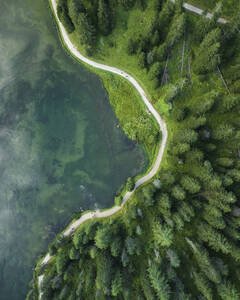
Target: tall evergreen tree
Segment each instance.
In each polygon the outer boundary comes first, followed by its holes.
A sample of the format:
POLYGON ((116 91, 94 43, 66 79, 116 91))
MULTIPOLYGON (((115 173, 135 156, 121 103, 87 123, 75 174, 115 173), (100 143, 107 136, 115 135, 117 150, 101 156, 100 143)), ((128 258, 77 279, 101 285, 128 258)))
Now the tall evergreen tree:
POLYGON ((98 20, 98 27, 100 31, 103 35, 108 35, 111 31, 111 17, 110 8, 108 2, 108 0, 99 0, 98 5, 98 14, 97 12, 98 20))
POLYGON ((155 263, 153 263, 149 266, 148 270, 149 276, 152 286, 156 292, 157 295, 159 300, 166 300, 170 299, 170 287, 166 279, 162 273, 160 271, 158 267, 155 263))
POLYGON ((91 46, 94 44, 96 37, 96 31, 90 20, 85 13, 80 13, 78 16, 78 33, 80 37, 80 41, 84 44, 91 46))
POLYGON ((126 9, 127 10, 133 7, 135 3, 135 0, 118 0, 118 1, 122 7, 126 9))
POLYGON ((219 54, 220 44, 221 30, 217 28, 208 33, 200 45, 200 46, 197 51, 196 56, 197 58, 193 66, 194 71, 198 74, 202 74, 215 70, 217 66, 220 62, 220 58, 219 54))
POLYGON ((59 19, 62 23, 63 25, 66 29, 68 33, 72 33, 75 29, 75 27, 69 15, 68 7, 66 2, 64 0, 60 0, 57 5, 57 14, 59 19))
POLYGON ((81 0, 70 0, 68 3, 69 14, 72 20, 75 25, 77 24, 77 21, 79 13, 86 13, 86 10, 81 0))

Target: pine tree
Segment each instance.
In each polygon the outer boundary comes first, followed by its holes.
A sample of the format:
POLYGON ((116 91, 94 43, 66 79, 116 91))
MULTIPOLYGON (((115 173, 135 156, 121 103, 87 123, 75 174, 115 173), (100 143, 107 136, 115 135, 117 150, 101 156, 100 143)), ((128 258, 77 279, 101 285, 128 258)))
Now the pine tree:
POLYGON ((185 23, 185 15, 184 13, 174 18, 173 23, 172 23, 167 36, 166 40, 167 44, 169 47, 173 47, 174 44, 181 39, 184 33, 185 23))
POLYGON ((69 257, 71 260, 75 260, 79 259, 79 254, 80 254, 75 247, 72 247, 69 252, 69 257))
POLYGON ((208 300, 214 300, 212 291, 211 286, 208 280, 204 275, 200 273, 194 272, 194 281, 196 285, 197 288, 204 297, 208 300))
POLYGON ((53 296, 53 292, 51 284, 51 278, 52 280, 51 276, 44 275, 43 279, 40 286, 41 290, 41 291, 43 294, 43 298, 49 299, 53 296))
POLYGON ((185 1, 181 0, 176 0, 175 2, 175 6, 176 14, 179 15, 182 13, 183 9, 183 2, 185 1))
POLYGON ((233 170, 229 170, 227 173, 227 175, 231 177, 234 181, 239 182, 240 182, 240 170, 236 169, 231 169, 233 170))
POLYGON ((61 291, 59 295, 59 298, 57 299, 61 300, 65 300, 67 297, 70 291, 69 287, 67 286, 69 285, 64 285, 64 286, 61 291))
POLYGON ((136 229, 136 233, 138 236, 142 235, 143 232, 141 226, 139 225, 137 225, 136 229))
POLYGON ((196 57, 198 57, 193 66, 194 71, 198 74, 202 74, 215 70, 217 66, 220 62, 219 50, 220 46, 220 40, 221 32, 219 28, 212 30, 204 39, 199 48, 196 54, 196 57))
POLYGON ((112 296, 116 297, 117 295, 121 293, 123 287, 122 286, 122 276, 120 271, 117 271, 115 275, 113 280, 112 281, 112 288, 111 290, 112 296))
POLYGON ((158 207, 159 210, 161 214, 165 216, 169 216, 170 218, 171 214, 171 202, 169 197, 167 193, 163 193, 161 194, 157 197, 158 207))
POLYGON ((233 181, 231 177, 227 175, 223 174, 222 176, 221 174, 222 183, 223 181, 223 186, 227 187, 233 184, 233 181))
POLYGON ((135 0, 118 0, 119 2, 123 7, 124 8, 127 10, 133 7, 135 3, 135 0))
POLYGON ((104 225, 103 227, 99 227, 96 234, 95 238, 95 242, 96 246, 100 249, 106 249, 111 244, 112 234, 110 226, 104 225))
POLYGON ((203 95, 203 97, 199 97, 196 102, 192 107, 191 109, 193 114, 195 114, 200 115, 205 113, 209 111, 213 106, 215 102, 219 95, 219 94, 217 91, 213 90, 212 91, 203 95))
POLYGON ((154 199, 155 188, 154 185, 150 184, 149 184, 145 186, 144 186, 142 190, 143 197, 144 203, 144 204, 148 206, 152 206, 153 205, 155 200, 154 199))
POLYGON ((164 247, 168 247, 172 244, 173 240, 173 233, 171 228, 166 225, 162 225, 158 222, 159 223, 155 223, 153 227, 154 242, 156 245, 160 245, 164 247))
POLYGON ((182 176, 181 180, 181 184, 185 190, 186 190, 192 194, 198 193, 200 191, 201 187, 197 180, 187 175, 183 175, 185 176, 182 176))
POLYGON ((215 9, 213 11, 213 16, 210 18, 206 18, 206 13, 205 13, 201 16, 199 16, 196 26, 197 30, 195 30, 195 34, 194 36, 196 41, 202 41, 203 38, 212 30, 216 27, 218 18, 221 16, 222 12, 222 8, 220 3, 218 2, 216 5, 215 9))
POLYGON ((86 13, 86 10, 81 0, 70 0, 68 3, 69 14, 75 25, 77 24, 77 21, 79 13, 86 13))
POLYGON ((198 233, 201 240, 208 242, 209 246, 216 251, 220 251, 225 254, 227 254, 231 252, 231 245, 225 236, 221 233, 205 223, 202 223, 199 227, 198 233))
POLYGON ((144 274, 141 274, 140 281, 141 279, 141 287, 146 298, 146 299, 151 300, 156 300, 155 292, 152 287, 149 280, 146 274, 144 269, 144 274))
POLYGON ((163 70, 163 65, 161 63, 157 62, 155 63, 151 66, 151 67, 149 71, 149 77, 152 81, 155 78, 159 78, 159 77, 163 70))
POLYGON ((207 120, 207 118, 203 116, 197 116, 199 117, 194 116, 190 116, 188 119, 188 127, 191 129, 199 129, 197 128, 201 127, 206 124, 207 120))
POLYGON ((167 185, 171 185, 175 182, 175 178, 172 172, 168 170, 164 170, 162 175, 161 177, 163 181, 163 183, 167 185))
POLYGON ((122 250, 122 242, 120 237, 118 236, 119 237, 115 237, 112 242, 110 248, 111 248, 111 252, 112 256, 116 257, 119 256, 122 250))
POLYGON ((180 200, 184 200, 186 196, 186 194, 183 188, 179 185, 175 185, 172 190, 172 194, 175 199, 180 200))
POLYGON ((96 37, 96 31, 90 20, 85 13, 80 13, 78 16, 78 21, 77 19, 78 28, 77 26, 79 37, 80 35, 80 41, 84 44, 91 46, 94 44, 96 37))
POLYGON ((106 254, 102 254, 98 256, 97 268, 96 285, 96 289, 98 290, 102 290, 104 294, 105 295, 110 296, 111 294, 111 282, 114 269, 113 268, 113 262, 111 258, 111 256, 107 256, 106 254))
POLYGON ((227 157, 221 157, 216 160, 217 164, 221 165, 219 166, 227 167, 231 167, 233 164, 233 160, 227 157))
POLYGON ((206 277, 211 281, 218 284, 219 283, 221 282, 221 278, 220 274, 212 262, 209 256, 209 254, 205 248, 196 243, 194 244, 189 240, 187 240, 187 241, 191 247, 194 253, 194 255, 199 267, 206 277))
POLYGON ((167 45, 168 44, 165 43, 161 44, 161 45, 157 47, 155 54, 156 58, 155 56, 155 59, 161 62, 165 60, 167 57, 167 45))
POLYGON ((172 217, 173 220, 177 229, 178 231, 179 229, 179 231, 183 229, 184 225, 184 222, 182 218, 179 214, 180 213, 174 213, 172 217))
POLYGON ((182 130, 177 133, 176 140, 179 142, 187 143, 192 144, 196 142, 198 138, 198 133, 195 131, 191 129, 184 129, 182 130))
POLYGON ((129 260, 130 261, 128 256, 127 253, 126 249, 124 247, 121 257, 121 261, 123 266, 125 267, 129 264, 129 260))
POLYGON ((91 246, 89 250, 90 257, 93 259, 95 259, 98 253, 98 248, 95 246, 91 246))
POLYGON ((52 282, 52 289, 59 289, 63 283, 63 277, 60 275, 58 275, 53 278, 51 284, 52 282))
POLYGON ((73 243, 76 249, 79 249, 81 246, 83 242, 84 234, 85 236, 84 228, 80 226, 76 231, 74 234, 73 239, 73 243))
POLYGON ((225 224, 223 217, 222 219, 222 215, 221 210, 213 205, 206 205, 203 214, 203 218, 213 227, 217 229, 224 229, 226 226, 226 222, 225 224))
POLYGON ((220 101, 223 111, 225 112, 229 112, 238 104, 240 100, 240 96, 238 95, 226 95, 228 96, 223 96, 221 103, 220 101))
POLYGON ((154 0, 153 3, 153 7, 154 11, 160 11, 162 8, 163 0, 154 0))
POLYGON ((175 121, 176 121, 180 122, 184 120, 186 116, 186 110, 182 108, 176 108, 174 107, 171 113, 171 118, 175 121))
POLYGON ((156 46, 158 46, 160 42, 160 32, 159 34, 158 30, 155 30, 151 39, 151 43, 153 47, 156 46))
POLYGON ((232 125, 228 124, 220 124, 220 125, 213 129, 212 132, 213 138, 217 140, 226 140, 232 137, 234 133, 234 127, 232 125))
POLYGON ((135 253, 137 245, 136 244, 136 240, 128 236, 125 241, 126 248, 129 255, 133 255, 135 253))
POLYGON ((203 160, 204 156, 203 152, 198 149, 193 149, 187 153, 186 158, 187 159, 189 163, 195 163, 197 162, 198 164, 203 160))
POLYGON ((152 286, 156 292, 157 295, 159 300, 166 300, 170 299, 170 287, 166 279, 162 273, 160 271, 157 265, 153 263, 149 266, 148 270, 149 276, 151 283, 152 286))
POLYGON ((134 181, 132 177, 129 177, 127 180, 126 186, 126 190, 128 191, 132 191, 134 189, 135 185, 134 181))
POLYGON ((98 27, 100 31, 103 35, 107 35, 110 33, 112 25, 111 24, 111 16, 108 2, 106 1, 108 0, 99 0, 98 5, 98 11, 97 15, 98 19, 98 27))
POLYGON ((59 19, 67 31, 68 33, 72 33, 75 29, 75 27, 69 15, 67 3, 63 0, 59 0, 57 6, 57 14, 59 19))
POLYGON ((214 263, 216 267, 219 271, 219 273, 223 276, 227 276, 229 273, 228 266, 224 264, 223 260, 220 258, 215 258, 215 259, 214 263))
POLYGON ((177 254, 174 250, 170 249, 168 249, 167 254, 168 257, 170 261, 171 266, 175 268, 178 268, 180 265, 180 260, 177 254))
POLYGON ((131 38, 129 38, 127 45, 127 53, 128 55, 132 55, 136 53, 136 42, 131 38))
POLYGON ((226 281, 225 279, 225 281, 218 285, 217 288, 218 293, 223 300, 239 300, 240 296, 240 295, 235 286, 229 281, 226 281))
POLYGON ((167 0, 163 5, 163 7, 159 14, 158 23, 158 27, 160 31, 164 34, 168 33, 167 32, 167 29, 169 25, 170 24, 175 11, 175 8, 173 3, 171 2, 173 1, 167 0))
POLYGON ((178 143, 172 147, 172 153, 176 155, 180 155, 189 151, 191 147, 190 148, 190 144, 186 143, 178 143))
POLYGON ((193 207, 189 204, 185 202, 182 202, 178 210, 179 214, 180 214, 184 221, 189 222, 191 221, 191 219, 195 214, 193 207))
POLYGON ((66 268, 69 261, 68 255, 67 254, 64 248, 63 250, 62 250, 57 254, 56 259, 56 266, 57 272, 58 274, 62 274, 66 268))

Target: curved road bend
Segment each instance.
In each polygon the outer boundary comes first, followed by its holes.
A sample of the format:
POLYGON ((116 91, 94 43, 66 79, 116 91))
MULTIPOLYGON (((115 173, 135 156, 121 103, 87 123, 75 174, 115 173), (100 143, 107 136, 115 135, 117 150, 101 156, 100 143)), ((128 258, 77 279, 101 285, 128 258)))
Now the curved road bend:
MULTIPOLYGON (((148 174, 141 178, 135 183, 135 187, 133 191, 127 192, 123 198, 123 202, 121 206, 114 206, 113 208, 103 211, 104 212, 96 211, 90 212, 85 214, 79 219, 72 224, 62 233, 66 236, 70 234, 81 224, 87 220, 93 218, 102 218, 107 217, 112 215, 121 209, 136 189, 136 188, 140 186, 152 178, 157 172, 161 163, 164 151, 166 144, 168 134, 166 125, 164 121, 159 114, 152 105, 146 95, 144 91, 137 81, 131 76, 127 73, 119 69, 98 63, 91 60, 82 55, 73 44, 70 39, 64 27, 58 18, 57 13, 57 5, 56 0, 51 0, 54 12, 60 31, 63 40, 66 46, 73 56, 78 59, 82 61, 95 68, 111 72, 123 77, 131 83, 137 90, 148 109, 157 121, 159 126, 162 133, 162 140, 160 148, 155 162, 152 168, 148 174)), ((51 258, 47 255, 43 261, 44 264, 51 258)))
MULTIPOLYGON (((162 134, 162 142, 159 150, 158 155, 153 167, 149 173, 140 179, 135 183, 135 187, 133 191, 127 192, 123 198, 122 206, 114 206, 113 208, 106 210, 102 212, 98 211, 90 212, 85 214, 66 229, 63 234, 67 236, 76 230, 77 227, 89 219, 96 218, 102 218, 110 216, 114 214, 120 210, 128 200, 137 188, 149 180, 155 175, 158 170, 161 163, 164 151, 166 146, 167 138, 168 134, 166 124, 152 105, 148 99, 144 91, 135 79, 131 76, 125 72, 119 69, 101 64, 93 61, 85 57, 78 51, 69 38, 67 33, 65 29, 61 23, 57 15, 57 5, 56 0, 51 0, 51 2, 57 22, 59 27, 60 33, 65 44, 74 57, 96 68, 111 72, 119 75, 125 78, 134 85, 141 97, 147 107, 157 121, 161 130, 162 134)), ((203 14, 203 10, 186 3, 182 4, 185 9, 201 15, 203 14)), ((48 252, 41 264, 46 264, 51 258, 50 254, 48 252)), ((223 24, 227 24, 227 19, 219 18, 218 22, 223 24)), ((42 274, 38 279, 39 287, 43 278, 42 274)), ((205 16, 208 18, 211 18, 213 14, 209 13, 205 16)), ((41 291, 40 293, 40 299, 41 297, 41 291)), ((170 1, 175 2, 175 0, 170 1)))
MULTIPOLYGON (((137 90, 148 109, 157 121, 159 126, 162 133, 162 140, 155 163, 149 173, 138 180, 135 184, 134 190, 125 194, 121 206, 115 206, 107 210, 101 212, 99 211, 95 211, 89 212, 83 215, 77 220, 68 227, 63 233, 64 236, 67 236, 73 233, 76 229, 76 228, 87 220, 95 218, 102 218, 110 216, 122 209, 122 208, 137 188, 152 178, 157 172, 161 163, 163 155, 166 145, 168 133, 165 121, 161 118, 157 111, 153 107, 142 88, 134 78, 127 73, 119 69, 98 63, 91 60, 83 56, 72 43, 64 27, 60 21, 57 15, 57 5, 56 0, 51 0, 51 2, 57 22, 59 27, 60 33, 65 44, 68 49, 74 57, 96 68, 111 72, 121 76, 128 80, 137 90)), ((43 260, 41 264, 46 264, 52 258, 48 252, 43 260)), ((40 287, 41 283, 43 279, 43 275, 38 277, 38 286, 40 287)), ((42 294, 40 290, 39 297, 41 299, 42 294)))
MULTIPOLYGON (((57 15, 57 5, 56 0, 51 0, 52 5, 57 22, 59 27, 60 33, 65 44, 74 57, 96 68, 111 72, 121 76, 128 80, 137 90, 148 109, 152 114, 157 121, 159 125, 160 129, 162 133, 162 140, 160 148, 155 162, 152 168, 149 173, 138 180, 135 184, 134 190, 125 194, 121 206, 115 206, 107 210, 101 212, 99 211, 95 211, 89 212, 83 215, 77 220, 68 227, 63 233, 64 236, 67 236, 73 233, 76 229, 78 227, 87 220, 95 218, 102 218, 110 216, 122 209, 122 208, 137 188, 152 178, 157 172, 161 163, 163 155, 166 145, 168 133, 165 121, 161 118, 148 99, 144 91, 135 79, 131 76, 125 72, 119 69, 101 64, 93 61, 83 56, 76 48, 71 41, 65 29, 61 23, 57 15)), ((46 264, 52 258, 48 252, 41 263, 46 264)), ((39 287, 43 279, 43 275, 38 277, 39 287)), ((41 291, 40 293, 40 299, 41 297, 41 291)))

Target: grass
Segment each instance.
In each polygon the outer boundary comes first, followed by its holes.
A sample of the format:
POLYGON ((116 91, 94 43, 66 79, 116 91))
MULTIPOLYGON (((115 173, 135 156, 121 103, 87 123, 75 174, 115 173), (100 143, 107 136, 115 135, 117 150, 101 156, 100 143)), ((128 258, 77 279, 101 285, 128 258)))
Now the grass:
MULTIPOLYGON (((97 70, 96 72, 101 78, 103 82, 104 86, 108 92, 110 102, 118 119, 119 119, 119 124, 128 136, 128 132, 125 129, 124 125, 132 120, 136 119, 142 116, 146 118, 150 118, 155 127, 158 128, 157 122, 152 116, 148 116, 146 111, 146 107, 143 102, 140 96, 134 87, 127 81, 121 77, 107 72, 97 70)), ((143 144, 144 149, 147 154, 151 165, 154 160, 155 152, 159 149, 156 144, 152 145, 147 144, 143 144)))
MULTIPOLYGON (((108 36, 104 37, 102 36, 98 38, 92 59, 101 63, 119 68, 125 71, 135 78, 142 87, 150 100, 163 118, 167 118, 169 111, 169 105, 163 101, 165 92, 168 89, 160 87, 156 89, 148 75, 148 71, 146 68, 142 69, 138 64, 138 57, 135 55, 128 55, 126 50, 127 48, 128 39, 132 37, 144 35, 150 28, 155 12, 151 5, 143 12, 137 5, 129 13, 122 9, 118 9, 116 18, 117 22, 114 31, 108 36), (133 25, 138 23, 138 27, 133 25)), ((121 127, 124 129, 124 124, 133 118, 144 115, 149 118, 146 114, 146 107, 141 98, 133 86, 124 79, 119 76, 87 66, 94 72, 100 76, 109 95, 110 102, 114 109, 116 115, 120 122, 121 127)), ((145 173, 150 170, 156 158, 161 141, 152 145, 142 144, 148 156, 149 166, 145 173)), ((86 55, 85 48, 80 42, 79 37, 75 31, 70 37, 75 46, 76 45, 80 52, 86 55)), ((156 128, 158 128, 156 121, 150 116, 156 128)), ((141 174, 135 177, 135 181, 142 176, 141 174)))
MULTIPOLYGON (((148 75, 147 69, 141 69, 138 64, 138 60, 136 55, 132 56, 128 55, 126 50, 127 44, 129 38, 143 35, 149 30, 154 17, 154 10, 150 3, 144 12, 136 5, 129 13, 122 9, 118 9, 115 19, 117 20, 115 28, 109 36, 105 37, 98 37, 97 44, 92 59, 99 62, 122 69, 132 75, 141 84, 149 98, 162 116, 168 119, 167 123, 169 136, 168 143, 174 140, 175 134, 179 128, 179 123, 174 121, 170 118, 169 105, 165 104, 164 99, 168 86, 162 87, 155 89, 148 75)), ((145 107, 136 91, 130 84, 120 77, 103 71, 100 71, 88 66, 93 71, 98 74, 102 78, 103 83, 109 94, 109 98, 122 127, 124 128, 124 124, 131 118, 140 114, 145 114, 145 107)), ((187 76, 187 68, 188 58, 191 58, 190 48, 189 46, 192 41, 190 37, 186 37, 186 45, 184 61, 184 72, 181 74, 183 38, 177 43, 171 53, 169 65, 170 82, 175 83, 182 75, 187 76)), ((183 96, 187 100, 175 105, 180 108, 185 106, 187 101, 190 106, 196 100, 198 95, 202 95, 213 87, 218 89, 222 89, 222 83, 217 73, 211 75, 208 84, 203 86, 200 78, 191 74, 194 88, 191 92, 187 91, 183 96)), ((188 2, 205 9, 213 9, 217 1, 206 1, 192 0, 188 2)), ((176 161, 172 161, 167 154, 167 149, 162 162, 161 168, 166 169, 174 169, 176 161)), ((150 167, 154 160, 159 144, 152 148, 144 146, 150 160, 150 167)), ((70 37, 81 53, 85 53, 85 48, 79 41, 78 33, 73 33, 70 37)), ((188 13, 194 23, 199 17, 194 14, 188 13)), ((217 117, 213 117, 213 123, 217 122, 217 117)), ((179 168, 187 172, 187 170, 179 166, 179 168)), ((124 188, 122 194, 126 191, 124 188)))
MULTIPOLYGON (((161 88, 155 89, 152 80, 148 77, 148 72, 146 68, 142 69, 138 64, 138 59, 136 55, 128 55, 126 50, 128 41, 129 38, 144 35, 147 30, 149 30, 154 16, 154 11, 152 7, 148 7, 143 13, 140 8, 136 7, 128 13, 122 9, 118 9, 116 19, 117 21, 116 26, 113 31, 109 36, 102 36, 98 38, 94 53, 92 59, 99 62, 122 69, 127 72, 135 78, 143 88, 153 104, 159 99, 159 94, 161 94, 161 88), (138 26, 133 26, 133 24, 138 24, 138 26)), ((70 37, 81 53, 85 53, 85 47, 80 43, 79 38, 76 32, 70 35, 70 37)), ((168 109, 163 104, 163 111, 168 109)))
MULTIPOLYGON (((168 130, 169 134, 167 151, 171 149, 169 145, 175 141, 176 135, 180 130, 189 127, 188 118, 182 122, 177 122, 173 119, 168 105, 164 104, 164 98, 169 86, 162 88, 154 89, 151 81, 148 76, 146 69, 141 69, 138 65, 136 56, 130 56, 126 54, 127 37, 138 35, 149 29, 150 24, 153 11, 150 5, 145 12, 141 12, 137 6, 128 14, 123 10, 119 10, 117 18, 118 22, 114 31, 110 36, 99 39, 93 59, 108 65, 116 66, 126 71, 134 76, 143 87, 154 105, 163 116, 168 119, 168 130), (111 46, 114 40, 115 46, 111 46), (140 26, 133 26, 138 23, 140 26)), ((131 91, 131 87, 124 84, 124 80, 105 72, 99 72, 106 88, 109 92, 110 101, 113 106, 122 127, 134 115, 138 116, 138 113, 144 113, 144 109, 138 96, 131 91), (131 101, 127 102, 124 98, 130 94, 131 101)), ((217 72, 213 72, 205 77, 198 76, 191 74, 192 83, 183 92, 180 98, 174 102, 174 108, 189 108, 193 105, 198 103, 199 97, 213 89, 217 89, 224 94, 226 91, 217 72)), ((190 276, 189 269, 196 266, 185 240, 185 236, 195 239, 198 225, 201 220, 201 215, 196 213, 193 221, 185 226, 182 231, 176 232, 174 246, 182 254, 181 275, 189 288, 196 296, 200 294, 196 289, 190 276), (188 265, 191 260, 191 266, 188 265)), ((188 45, 192 43, 193 53, 197 46, 191 38, 191 36, 186 36, 186 49, 185 53, 183 75, 181 70, 183 38, 179 41, 172 50, 169 62, 169 68, 170 82, 173 84, 183 76, 188 76, 188 58, 192 57, 191 51, 188 51, 188 45)), ((135 193, 130 202, 127 203, 123 210, 110 217, 111 223, 114 219, 117 222, 123 221, 130 233, 134 228, 134 226, 137 221, 131 217, 132 210, 136 208, 140 203, 135 193)), ((184 173, 191 174, 198 172, 198 163, 179 165, 176 157, 168 155, 166 151, 161 168, 171 170, 179 176, 184 173)), ((141 226, 149 229, 159 217, 157 207, 148 207, 144 202, 143 209, 144 217, 141 221, 141 226)), ((218 123, 224 119, 226 121, 229 116, 234 119, 236 125, 239 126, 239 120, 236 119, 237 114, 233 113, 220 117, 217 111, 208 115, 208 126, 216 127, 218 123)), ((135 262, 137 267, 143 265, 147 269, 147 253, 138 257, 135 262)), ((148 237, 144 236, 141 237, 143 243, 152 243, 152 231, 148 230, 148 237)), ((78 42, 78 37, 72 34, 72 39, 77 43, 81 52, 84 53, 84 49, 78 42)), ((146 149, 153 159, 155 151, 150 149, 146 149)), ((189 16, 195 22, 197 15, 189 16)), ((227 147, 226 143, 222 143, 222 147, 227 147)), ((100 219, 99 222, 108 221, 100 219)), ((234 282, 239 282, 234 277, 234 282)), ((135 283, 137 288, 138 278, 135 283)))
MULTIPOLYGON (((95 48, 95 55, 89 59, 112 66, 120 68, 132 75, 141 85, 152 103, 158 103, 158 109, 163 116, 168 114, 169 106, 163 102, 159 96, 159 91, 161 95, 161 89, 155 89, 151 81, 148 76, 146 69, 141 69, 138 65, 136 56, 130 56, 126 54, 127 39, 122 36, 123 27, 121 22, 126 23, 129 15, 124 10, 120 10, 116 19, 120 20, 117 24, 115 29, 109 37, 99 38, 98 42, 95 48), (115 39, 119 47, 111 47, 111 41, 115 39), (117 37, 121 37, 118 42, 117 37), (99 49, 101 49, 101 54, 99 54, 99 49), (103 49, 101 45, 104 45, 103 49)), ((158 130, 158 125, 156 121, 152 116, 147 114, 147 109, 136 89, 126 80, 120 76, 110 73, 106 71, 97 69, 86 64, 80 60, 77 60, 82 64, 95 73, 99 75, 108 93, 110 102, 119 121, 119 123, 126 135, 131 138, 124 127, 126 123, 141 116, 151 121, 154 127, 158 130)), ((151 169, 157 156, 161 141, 161 137, 155 144, 142 143, 141 145, 145 151, 149 162, 144 174, 140 174, 135 177, 135 181, 139 178, 148 173, 151 169)), ((79 41, 79 39, 76 33, 71 33, 70 38, 75 46, 79 49, 80 53, 86 54, 85 48, 79 41)), ((140 16, 143 12, 137 7, 130 16, 129 22, 133 24, 140 16)), ((145 16, 145 21, 147 21, 150 27, 151 22, 148 16, 149 11, 146 11, 145 16)), ((147 29, 142 23, 140 28, 138 28, 138 34, 147 29)), ((60 34, 59 34, 63 45, 68 54, 72 56, 68 50, 60 34)), ((131 34, 127 32, 125 35, 135 36, 136 32, 131 30, 131 34)), ((150 6, 151 15, 154 16, 154 11, 150 6)), ((52 10, 51 0, 49 4, 52 10)), ((122 194, 126 191, 123 189, 121 193, 122 194)))

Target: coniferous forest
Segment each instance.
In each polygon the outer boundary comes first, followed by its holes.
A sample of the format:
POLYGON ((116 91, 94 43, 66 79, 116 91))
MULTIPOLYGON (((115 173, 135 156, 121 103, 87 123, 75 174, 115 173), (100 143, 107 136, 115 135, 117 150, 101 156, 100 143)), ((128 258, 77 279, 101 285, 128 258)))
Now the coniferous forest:
MULTIPOLYGON (((191 299, 224 300, 240 300, 240 7, 238 1, 203 1, 204 13, 200 16, 184 9, 182 0, 173 1, 167 0, 58 0, 58 16, 74 41, 87 56, 130 72, 136 79, 141 81, 153 104, 166 121, 169 135, 162 164, 155 178, 137 190, 122 211, 106 219, 85 221, 69 238, 59 234, 49 247, 49 252, 53 257, 47 265, 37 265, 28 299, 38 299, 39 291, 37 276, 45 274, 41 286, 42 300, 90 300, 94 299, 145 300, 191 299), (217 21, 221 16, 227 20, 226 25, 217 21), (212 12, 212 18, 206 18, 207 10, 212 12)), ((151 153, 150 149, 161 140, 161 134, 148 116, 126 120, 128 98, 117 101, 112 100, 110 90, 110 101, 125 133, 151 153)), ((128 179, 126 187, 130 191, 134 186, 134 179, 128 179)), ((117 204, 121 203, 122 194, 120 189, 115 198, 117 204)))

